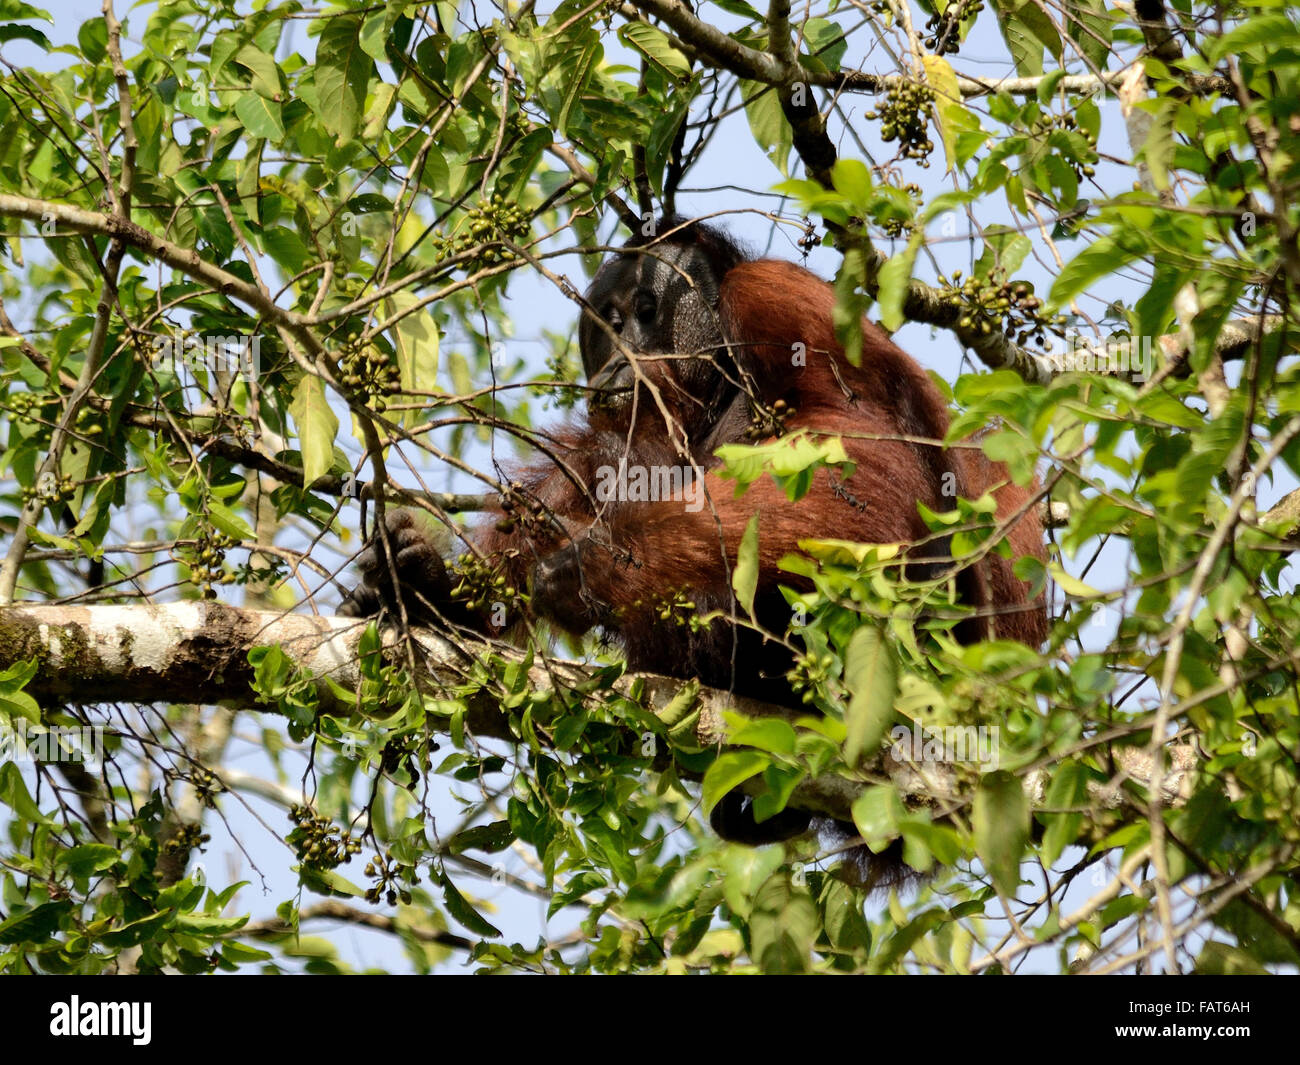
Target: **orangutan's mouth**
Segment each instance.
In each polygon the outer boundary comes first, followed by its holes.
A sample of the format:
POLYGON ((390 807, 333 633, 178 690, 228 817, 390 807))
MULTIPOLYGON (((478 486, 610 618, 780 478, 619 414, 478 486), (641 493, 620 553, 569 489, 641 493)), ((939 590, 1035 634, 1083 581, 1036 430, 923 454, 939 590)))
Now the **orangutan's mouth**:
POLYGON ((615 354, 590 381, 590 386, 593 390, 589 400, 592 404, 610 408, 620 408, 629 404, 634 393, 635 375, 633 368, 626 358, 620 354, 615 354))

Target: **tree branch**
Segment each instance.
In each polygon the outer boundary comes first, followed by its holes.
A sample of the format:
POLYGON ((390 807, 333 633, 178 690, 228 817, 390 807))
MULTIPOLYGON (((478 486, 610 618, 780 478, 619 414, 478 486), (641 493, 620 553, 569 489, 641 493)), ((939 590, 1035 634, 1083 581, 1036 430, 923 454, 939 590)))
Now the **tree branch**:
POLYGON ((148 255, 211 287, 220 293, 240 300, 273 322, 287 327, 297 327, 303 324, 298 314, 281 307, 256 285, 202 259, 197 253, 158 236, 130 220, 55 202, 0 193, 0 217, 14 217, 36 222, 53 221, 73 232, 107 236, 148 255))
MULTIPOLYGON (((672 42, 691 57, 715 69, 725 70, 745 78, 774 86, 779 84, 784 74, 779 58, 743 44, 695 16, 687 5, 679 0, 629 0, 621 6, 624 12, 635 11, 657 18, 672 28, 677 37, 672 42)), ((859 71, 817 71, 802 69, 800 78, 809 85, 841 92, 879 94, 915 80, 907 76, 895 74, 882 75, 859 71)), ((992 79, 958 75, 958 89, 963 97, 977 97, 1001 92, 1017 96, 1034 96, 1046 75, 992 79)), ((1055 83, 1056 89, 1069 93, 1085 94, 1112 88, 1124 77, 1124 70, 1093 74, 1069 75, 1055 83)), ((1183 74, 1188 87, 1202 93, 1230 91, 1229 81, 1217 75, 1183 74)), ((774 37, 780 25, 769 10, 768 26, 774 37)), ((785 6, 785 25, 788 31, 789 2, 785 6)))
MULTIPOLYGON (((17 604, 0 609, 0 670, 35 658, 39 669, 25 691, 42 704, 146 703, 180 701, 276 712, 255 696, 247 653, 251 647, 277 645, 314 685, 322 713, 350 715, 358 708, 344 695, 359 687, 358 644, 366 626, 357 620, 233 608, 213 601, 137 607, 31 605, 17 604)), ((964 804, 953 765, 944 762, 901 760, 886 750, 853 778, 832 773, 803 781, 792 794, 789 806, 848 822, 854 800, 871 784, 889 780, 909 802, 948 812, 964 804)), ((609 687, 676 725, 683 717, 682 695, 699 714, 692 740, 705 748, 726 743, 725 711, 733 710, 752 718, 775 717, 793 723, 807 713, 669 677, 643 674, 618 677, 609 687)), ((465 728, 474 735, 514 742, 518 737, 494 693, 480 683, 466 695, 466 674, 471 663, 491 657, 519 663, 523 655, 517 649, 484 641, 452 641, 426 629, 411 632, 418 647, 419 684, 438 687, 457 685, 466 704, 465 728)), ((531 667, 527 681, 534 691, 557 691, 565 704, 602 697, 592 686, 593 666, 549 658, 531 667)), ((1151 770, 1147 749, 1121 746, 1113 749, 1120 776, 1091 790, 1098 813, 1124 804, 1123 781, 1145 782, 1151 770)), ((1174 746, 1160 786, 1163 802, 1180 803, 1188 772, 1195 767, 1195 751, 1174 746)), ((1034 804, 1041 804, 1047 778, 1038 770, 1025 774, 1024 785, 1034 804)), ((1102 745, 1150 727, 1142 720, 1087 745, 1102 745)), ((397 655, 398 633, 389 628, 384 641, 397 655)), ((1098 815, 1095 830, 1104 834, 1107 821, 1098 815)))
POLYGON ((441 929, 419 926, 388 915, 366 911, 347 905, 337 900, 326 900, 301 909, 298 914, 299 928, 295 928, 276 917, 246 924, 230 934, 230 939, 251 938, 277 940, 297 938, 302 922, 323 919, 332 920, 393 934, 409 935, 419 942, 437 944, 464 951, 472 951, 478 942, 441 929))

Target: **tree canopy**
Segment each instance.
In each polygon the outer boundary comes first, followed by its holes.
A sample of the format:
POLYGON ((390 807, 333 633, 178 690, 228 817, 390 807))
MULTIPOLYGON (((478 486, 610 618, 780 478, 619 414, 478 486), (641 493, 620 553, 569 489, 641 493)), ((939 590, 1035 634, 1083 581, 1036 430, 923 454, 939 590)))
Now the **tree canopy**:
MULTIPOLYGON (((1290 553, 1300 544, 1300 388, 1293 312, 1300 284, 1300 19, 1284 4, 1026 0, 775 0, 471 3, 179 0, 79 17, 0 0, 0 905, 0 972, 351 971, 340 929, 369 929, 387 968, 575 972, 1262 972, 1300 965, 1300 622, 1290 553), (515 647, 333 618, 375 506, 417 505, 443 530, 461 597, 516 607, 460 542, 466 523, 510 494, 510 463, 546 450, 549 430, 586 402, 575 335, 583 287, 602 255, 662 215, 708 216, 770 254, 812 263, 835 281, 838 330, 855 359, 865 313, 941 376, 953 402, 953 446, 971 436, 1023 484, 1039 476, 1053 554, 1018 571, 1050 589, 1054 632, 1042 652, 996 640, 965 647, 914 620, 929 589, 899 579, 892 547, 811 539, 784 564, 812 590, 790 593, 805 710, 760 705, 685 682, 627 675, 615 646, 532 631, 515 647), (739 785, 766 815, 789 805, 851 822, 873 851, 899 845, 922 885, 869 898, 813 836, 754 850, 716 840, 706 810, 739 785), (950 737, 977 737, 979 758, 952 758, 950 737)), ((731 448, 736 490, 773 476, 794 500, 817 468, 843 461, 832 440, 731 448)), ((988 497, 927 518, 963 556, 1007 549, 988 497)), ((757 554, 748 543, 732 574, 742 624, 757 554)), ((664 588, 664 624, 699 624, 687 596, 664 588)))

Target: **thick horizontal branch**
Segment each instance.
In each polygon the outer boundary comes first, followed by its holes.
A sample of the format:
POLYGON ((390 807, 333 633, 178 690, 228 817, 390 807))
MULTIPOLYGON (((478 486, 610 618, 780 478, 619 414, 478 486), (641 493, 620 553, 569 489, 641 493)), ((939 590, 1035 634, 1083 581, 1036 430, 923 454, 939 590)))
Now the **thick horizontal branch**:
MULTIPOLYGON (((253 672, 246 655, 251 647, 278 645, 303 673, 313 679, 322 712, 348 714, 356 708, 340 699, 338 691, 353 692, 359 686, 358 644, 366 625, 354 619, 300 615, 236 608, 210 601, 152 606, 78 606, 15 604, 0 608, 0 671, 21 661, 37 660, 38 671, 26 690, 41 704, 195 702, 269 711, 252 688, 253 672)), ((454 642, 425 629, 413 634, 419 646, 420 683, 439 687, 465 685, 468 666, 480 655, 521 659, 519 650, 499 644, 454 642)), ((712 689, 700 689, 694 705, 699 709, 698 742, 706 746, 721 742, 724 710, 737 710, 751 717, 778 716, 794 721, 798 712, 712 689)), ((581 664, 550 659, 531 668, 529 679, 536 691, 560 690, 568 701, 590 697, 593 670, 581 664)), ((792 804, 843 819, 862 784, 830 777, 804 784, 792 804)), ((635 697, 655 714, 679 705, 685 682, 652 674, 619 677, 612 689, 635 697)), ((488 691, 467 695, 466 727, 477 736, 515 740, 509 719, 488 691)), ((397 635, 390 630, 385 639, 395 645, 397 635)))
MULTIPOLYGON (((358 644, 366 625, 353 619, 287 614, 200 602, 152 606, 75 606, 20 604, 0 607, 0 670, 35 659, 38 669, 26 690, 42 705, 177 702, 217 704, 274 713, 253 691, 248 649, 276 644, 314 684, 322 713, 349 714, 356 709, 346 696, 359 686, 358 644)), ((841 820, 851 820, 851 805, 870 782, 888 779, 912 803, 947 808, 960 801, 951 764, 903 762, 886 751, 856 779, 830 774, 803 782, 794 792, 788 805, 841 820)), ((467 682, 468 668, 477 658, 493 656, 516 662, 523 658, 517 649, 487 642, 457 643, 423 629, 412 636, 418 643, 419 684, 450 689, 466 704, 465 727, 474 735, 512 741, 518 738, 492 692, 467 682)), ((651 712, 680 721, 684 692, 699 713, 694 742, 705 747, 725 743, 724 711, 733 710, 752 718, 777 717, 793 722, 806 713, 659 675, 638 674, 616 678, 611 690, 636 699, 651 712)), ((602 689, 593 689, 594 667, 550 658, 530 668, 529 683, 535 691, 556 691, 565 702, 600 698, 602 689)), ((1142 781, 1144 748, 1118 748, 1114 751, 1124 778, 1142 781)), ((1179 801, 1185 777, 1176 751, 1161 783, 1167 802, 1179 801)), ((1123 802, 1118 786, 1096 788, 1094 798, 1099 808, 1115 808, 1123 802)), ((1025 779, 1031 798, 1040 803, 1046 779, 1039 772, 1025 779)), ((388 631, 385 642, 398 654, 396 632, 388 631)))
MULTIPOLYGON (((1144 370, 1152 373, 1160 368, 1145 363, 1147 353, 1141 350, 1141 339, 1131 337, 1090 348, 1079 348, 1058 354, 1030 355, 1030 364, 1016 368, 1021 376, 1032 382, 1046 384, 1057 375, 1067 372, 1085 372, 1105 376, 1126 375, 1144 370)), ((1215 345, 1215 353, 1224 360, 1237 360, 1264 336, 1285 326, 1286 320, 1282 315, 1255 315, 1227 321, 1220 326, 1215 345)), ((1161 353, 1161 365, 1176 374, 1189 355, 1185 337, 1179 332, 1153 338, 1161 353)))
MULTIPOLYGON (((791 67, 772 54, 743 44, 696 16, 682 0, 629 0, 620 7, 626 15, 638 13, 659 19, 674 31, 677 46, 683 46, 691 58, 711 67, 772 86, 780 85, 791 77, 791 67)), ((874 74, 862 71, 815 71, 796 65, 797 79, 808 85, 844 92, 880 94, 916 79, 896 74, 874 74)), ((963 97, 977 97, 1000 92, 1016 96, 1034 96, 1048 75, 991 79, 957 75, 957 87, 963 97)), ((1127 73, 1122 71, 1068 75, 1055 83, 1055 91, 1076 94, 1091 94, 1117 85, 1127 73)), ((1231 92, 1231 85, 1227 78, 1211 74, 1180 74, 1183 81, 1194 93, 1231 92)), ((787 4, 784 17, 770 28, 773 37, 789 32, 787 4)))
MULTIPOLYGON (((306 615, 232 607, 218 602, 188 602, 163 605, 89 606, 16 603, 0 608, 0 670, 34 658, 39 668, 26 691, 42 704, 148 703, 179 701, 266 710, 252 687, 253 674, 246 657, 249 648, 276 645, 315 682, 324 712, 350 712, 329 683, 353 692, 359 683, 358 644, 367 624, 354 618, 306 615)), ((455 642, 427 629, 413 632, 422 657, 423 680, 440 686, 464 684, 468 666, 478 657, 493 656, 520 661, 523 653, 509 645, 461 639, 455 642)), ((702 709, 701 740, 715 743, 722 732, 722 710, 736 709, 750 716, 781 716, 793 721, 800 713, 722 691, 701 688, 697 704, 702 709)), ((593 667, 553 658, 531 668, 530 679, 536 689, 590 690, 593 667)), ((613 689, 627 695, 637 689, 645 706, 663 711, 682 691, 683 680, 641 673, 614 681, 613 689)), ((514 739, 505 715, 495 711, 475 717, 472 728, 481 736, 514 739)), ((390 648, 397 644, 395 631, 385 633, 390 648)))
POLYGON ((786 74, 786 66, 767 52, 744 45, 721 30, 696 17, 688 6, 680 0, 631 0, 632 6, 663 21, 710 66, 727 70, 746 78, 772 85, 780 84, 786 74))

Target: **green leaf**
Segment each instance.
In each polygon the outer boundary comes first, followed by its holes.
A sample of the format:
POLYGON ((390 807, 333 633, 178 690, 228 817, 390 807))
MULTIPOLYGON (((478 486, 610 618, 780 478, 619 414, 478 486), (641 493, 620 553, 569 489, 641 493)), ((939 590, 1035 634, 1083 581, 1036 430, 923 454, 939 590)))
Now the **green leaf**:
POLYGON ((961 117, 965 111, 956 75, 948 61, 941 57, 925 53, 923 59, 927 80, 934 93, 934 106, 949 171, 953 170, 957 164, 955 141, 958 130, 962 128, 961 117))
POLYGON ((845 759, 850 766, 856 766, 864 754, 873 752, 878 748, 893 717, 894 697, 898 689, 897 666, 890 648, 879 629, 870 624, 861 626, 853 635, 844 654, 844 679, 851 696, 845 717, 847 736, 844 747, 845 759))
POLYGON ((769 766, 763 774, 765 789, 754 798, 752 810, 755 822, 760 823, 785 810, 789 800, 795 789, 807 776, 801 769, 774 765, 769 766))
POLYGON ((208 499, 207 508, 208 515, 214 526, 223 533, 238 540, 250 541, 255 539, 255 534, 247 521, 225 505, 213 499, 208 499))
POLYGON ((872 851, 878 853, 900 834, 899 824, 904 815, 903 805, 893 785, 872 785, 865 789, 852 804, 851 815, 855 826, 872 851))
POLYGON ((1111 13, 1107 11, 1106 0, 1065 0, 1064 8, 1070 17, 1066 24, 1066 32, 1088 64, 1089 68, 1102 71, 1107 70, 1115 22, 1111 13))
POLYGON ((26 40, 32 42, 45 51, 50 51, 53 47, 52 43, 42 31, 34 27, 8 23, 0 23, 0 43, 15 40, 26 40))
POLYGON ((104 17, 95 17, 87 20, 81 24, 77 34, 78 44, 87 60, 93 64, 99 64, 107 58, 107 27, 104 17))
POLYGON ((385 47, 397 14, 390 4, 385 10, 375 11, 366 17, 358 36, 361 47, 371 58, 379 62, 385 62, 387 58, 385 47))
POLYGON ((900 832, 905 840, 922 848, 945 866, 952 866, 960 859, 962 851, 960 840, 955 830, 949 826, 924 821, 904 820, 899 824, 900 832))
POLYGON ((1066 75, 1066 69, 1058 68, 1045 74, 1037 87, 1036 95, 1040 104, 1046 105, 1050 103, 1058 85, 1066 75))
POLYGON ((1014 0, 998 0, 997 11, 1000 28, 1011 54, 1019 76, 1036 76, 1043 73, 1043 51, 1045 46, 1057 59, 1061 54, 1061 42, 1051 18, 1033 2, 1019 4, 1014 0))
POLYGON ((757 10, 745 0, 715 0, 718 7, 749 22, 761 21, 762 17, 757 10))
POLYGON ((239 930, 248 922, 248 915, 186 914, 178 914, 175 920, 175 926, 178 931, 204 936, 223 936, 239 930))
POLYGON ((731 582, 738 601, 748 615, 753 615, 753 601, 756 593, 759 569, 759 541, 758 534, 759 514, 755 513, 749 520, 739 546, 736 565, 732 573, 731 582))
POLYGON ((767 472, 786 490, 787 497, 793 502, 802 496, 810 485, 812 474, 823 465, 843 466, 846 476, 851 475, 853 467, 840 439, 834 437, 814 439, 802 433, 758 445, 723 445, 714 452, 725 463, 720 475, 737 481, 737 495, 767 472))
POLYGON ((100 944, 114 950, 120 950, 137 945, 158 936, 173 919, 172 910, 163 910, 148 915, 140 919, 116 926, 98 937, 100 944))
POLYGON ((923 240, 923 232, 918 228, 904 249, 887 260, 880 269, 878 277, 878 298, 881 324, 888 331, 893 332, 902 326, 906 321, 903 310, 911 281, 914 262, 923 240))
MULTIPOLYGON (((507 157, 503 160, 497 176, 497 189, 508 199, 518 199, 538 171, 538 162, 543 152, 552 142, 552 132, 544 127, 528 134, 517 142, 507 157)), ((431 188, 440 189, 446 186, 448 180, 445 176, 432 181, 431 188)))
POLYGON ((777 91, 766 85, 741 79, 739 83, 748 122, 756 143, 774 164, 783 177, 789 177, 789 158, 793 145, 793 132, 783 113, 777 91))
POLYGON ((815 68, 814 63, 829 71, 838 71, 848 47, 848 38, 840 25, 827 19, 814 17, 807 20, 802 27, 809 58, 813 62, 804 64, 815 68))
POLYGON ((1008 276, 1013 275, 1023 263, 1032 247, 1032 242, 1022 233, 1004 226, 989 226, 983 231, 984 247, 973 269, 974 274, 986 274, 998 268, 1004 270, 1008 276))
POLYGON ((593 31, 583 35, 577 47, 569 50, 557 66, 557 75, 563 87, 560 105, 555 114, 554 125, 563 134, 568 132, 573 110, 580 96, 586 88, 593 71, 603 56, 603 48, 598 34, 593 31))
POLYGON ((246 156, 239 162, 239 174, 236 185, 242 207, 255 223, 261 221, 259 196, 260 190, 261 163, 266 141, 256 140, 248 143, 246 156))
POLYGON ((282 226, 270 226, 263 230, 262 235, 263 250, 289 275, 295 275, 301 271, 307 263, 309 256, 306 246, 294 231, 282 226))
POLYGON ((476 934, 491 937, 500 937, 502 933, 482 916, 464 897, 449 878, 441 874, 437 879, 442 886, 444 902, 449 915, 465 927, 476 934))
POLYGON ((666 706, 657 713, 658 718, 670 731, 675 729, 689 719, 698 708, 699 682, 696 678, 683 684, 666 706))
MULTIPOLYGON (((1067 810, 1083 805, 1087 799, 1087 773, 1080 763, 1072 761, 1060 765, 1053 774, 1045 799, 1045 805, 1051 809, 1067 810)), ((1072 812, 1050 813, 1039 814, 1039 819, 1045 821, 1047 826, 1042 843, 1042 859, 1044 864, 1050 867, 1059 857, 1066 846, 1074 843, 1083 820, 1082 810, 1072 812)))
MULTIPOLYGON (((844 195, 858 213, 865 214, 871 204, 873 183, 869 171, 864 163, 859 160, 850 158, 839 158, 832 168, 832 182, 836 191, 844 195)), ((796 184, 790 181, 789 185, 796 184)))
POLYGON ((1058 563, 1052 562, 1049 567, 1052 577, 1067 595, 1085 599, 1097 599, 1101 593, 1096 589, 1065 571, 1058 563))
POLYGON ((1285 13, 1274 13, 1255 17, 1220 37, 1206 35, 1204 44, 1208 67, 1213 69, 1223 57, 1260 45, 1280 46, 1287 42, 1293 48, 1300 39, 1300 32, 1291 16, 1285 13))
POLYGON ((283 140, 285 134, 280 104, 254 92, 243 92, 235 102, 235 112, 252 136, 266 139, 277 143, 283 140))
MULTIPOLYGON (((382 137, 387 127, 398 88, 386 82, 379 82, 371 95, 360 136, 366 143, 374 143, 382 137)), ((430 172, 424 177, 426 188, 435 193, 442 191, 446 170, 441 154, 431 148, 428 156, 430 172)))
POLYGON ((248 964, 270 960, 275 956, 267 951, 233 940, 225 940, 220 947, 223 958, 231 964, 248 964))
POLYGON ((34 824, 42 823, 44 819, 28 789, 18 765, 13 761, 0 762, 0 800, 7 807, 20 817, 34 824))
POLYGON ((795 888, 787 871, 777 870, 759 889, 750 918, 751 955, 759 970, 767 975, 810 972, 813 947, 819 931, 816 907, 806 889, 795 888))
POLYGON ((283 99, 280 72, 273 55, 259 48, 252 43, 241 48, 234 58, 236 63, 247 70, 251 76, 251 85, 255 92, 269 100, 278 103, 283 99))
POLYGON ((785 864, 782 849, 774 847, 738 847, 726 847, 721 854, 719 864, 722 877, 722 890, 727 905, 733 913, 747 920, 757 895, 764 882, 785 864))
POLYGON ((473 826, 460 832, 450 840, 450 852, 458 854, 473 849, 496 853, 509 847, 516 838, 508 820, 498 820, 486 825, 473 826))
POLYGON ((976 850, 999 891, 1008 896, 1014 895, 1020 884, 1019 866, 1029 837, 1029 805, 1019 779, 1004 769, 982 776, 973 804, 973 822, 976 850))
POLYGON ((1265 976, 1270 975, 1269 970, 1246 950, 1225 943, 1209 942, 1204 945, 1195 962, 1196 973, 1202 975, 1250 975, 1265 976))
MULTIPOLYGON (((1054 281, 1050 295, 1050 309, 1063 306, 1097 280, 1112 274, 1137 257, 1137 251, 1121 247, 1118 239, 1113 234, 1107 234, 1085 249, 1063 268, 1054 281)), ((1133 249, 1137 241, 1130 240, 1125 242, 1133 249)))
MULTIPOLYGON (((415 403, 424 398, 414 394, 437 392, 440 338, 436 320, 428 309, 407 314, 396 323, 392 336, 401 376, 402 390, 415 403)), ((403 289, 385 301, 385 312, 390 317, 419 303, 420 299, 416 294, 403 289)), ((413 424, 420 414, 417 410, 402 411, 402 424, 413 424)))
POLYGON ((871 930, 852 887, 835 878, 827 877, 818 901, 823 911, 823 921, 826 934, 832 946, 838 951, 864 954, 870 950, 872 942, 871 930))
POLYGON ((691 65, 686 56, 671 45, 666 35, 656 27, 643 22, 629 22, 621 26, 618 32, 619 37, 675 81, 684 81, 691 76, 691 65))
POLYGON ((39 706, 31 696, 24 692, 0 693, 0 717, 11 721, 22 718, 39 725, 41 718, 39 706))
POLYGON ((10 944, 29 943, 44 945, 58 934, 62 918, 72 916, 72 904, 66 901, 44 903, 30 910, 15 915, 0 923, 0 943, 10 944))
POLYGON ((748 746, 773 753, 786 754, 794 754, 796 749, 796 735, 792 726, 787 722, 778 718, 761 718, 759 719, 744 719, 740 725, 728 733, 728 743, 737 746, 748 746))
POLYGON ((337 418, 327 403, 323 384, 317 376, 309 374, 303 377, 296 388, 290 410, 299 435, 303 465, 304 486, 309 486, 318 478, 328 473, 333 463, 333 446, 339 423, 337 418))
POLYGON ((360 42, 361 17, 352 15, 329 18, 318 42, 315 76, 319 120, 340 145, 353 139, 359 127, 374 63, 360 42))
MULTIPOLYGON (((35 659, 18 661, 0 673, 0 723, 8 725, 17 719, 25 719, 35 724, 41 724, 41 714, 39 706, 33 698, 22 690, 38 672, 39 662, 35 659)), ((72 549, 77 551, 77 546, 72 544, 72 549)))
POLYGON ((725 751, 716 759, 706 772, 702 786, 702 802, 705 813, 710 813, 720 800, 740 784, 763 771, 772 761, 766 753, 750 750, 740 751, 725 751))
POLYGON ((37 659, 22 659, 15 662, 7 668, 0 670, 0 689, 8 691, 18 691, 27 685, 36 675, 39 669, 39 663, 37 659))
POLYGON ((1158 191, 1167 191, 1170 187, 1169 167, 1173 159, 1175 147, 1174 136, 1176 119, 1181 105, 1175 100, 1167 98, 1151 101, 1154 111, 1147 132, 1142 155, 1150 172, 1153 184, 1158 191))

